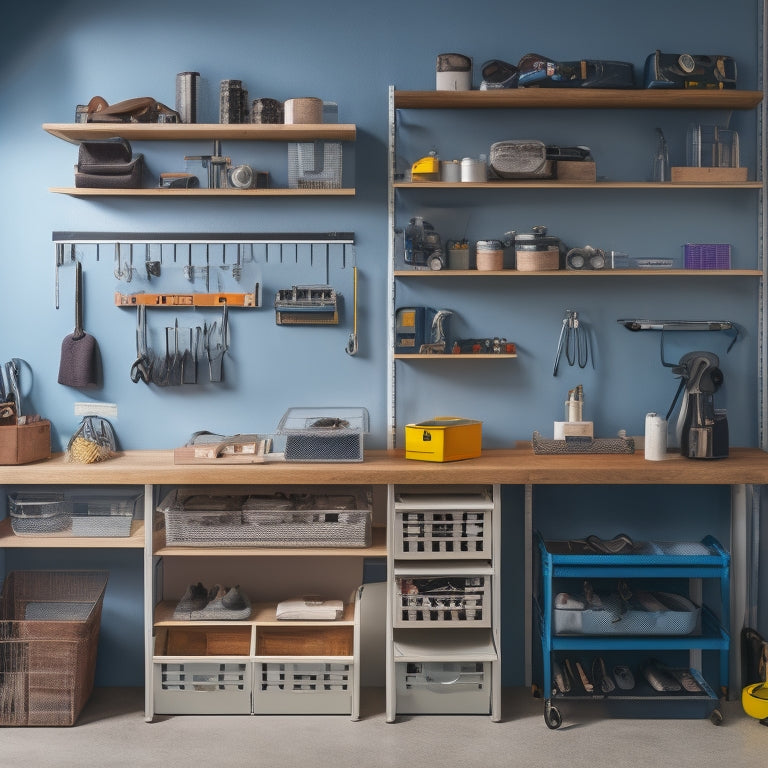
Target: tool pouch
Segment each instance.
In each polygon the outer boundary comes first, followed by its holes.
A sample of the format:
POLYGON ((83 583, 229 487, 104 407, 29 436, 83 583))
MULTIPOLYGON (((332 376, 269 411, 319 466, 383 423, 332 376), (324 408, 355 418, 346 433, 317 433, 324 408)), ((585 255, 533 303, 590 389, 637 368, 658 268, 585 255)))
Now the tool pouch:
POLYGON ((95 171, 93 167, 86 170, 79 165, 75 166, 75 187, 80 188, 140 188, 142 184, 144 165, 143 155, 139 152, 129 163, 122 163, 105 166, 97 166, 95 171))
POLYGON ((121 101, 110 106, 102 97, 96 96, 89 101, 87 115, 87 122, 103 123, 124 122, 150 123, 159 122, 181 122, 179 113, 150 97, 139 97, 121 101))
POLYGON ((510 140, 493 143, 490 148, 489 163, 491 174, 497 178, 511 179, 552 178, 554 171, 554 163, 547 158, 547 148, 543 142, 536 140, 510 140))
POLYGON ((737 67, 734 59, 728 56, 714 55, 667 54, 657 50, 646 58, 644 69, 644 87, 654 89, 658 88, 675 89, 731 89, 736 87, 737 67))

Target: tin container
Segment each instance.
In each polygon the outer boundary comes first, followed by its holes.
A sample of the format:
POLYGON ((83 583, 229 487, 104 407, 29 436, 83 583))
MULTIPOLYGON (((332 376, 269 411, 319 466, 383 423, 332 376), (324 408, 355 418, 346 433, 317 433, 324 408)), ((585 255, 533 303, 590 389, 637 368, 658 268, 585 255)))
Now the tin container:
POLYGON ((547 229, 543 226, 534 226, 530 233, 515 234, 515 243, 516 267, 517 271, 543 271, 558 270, 560 266, 560 242, 559 238, 547 235, 547 229))

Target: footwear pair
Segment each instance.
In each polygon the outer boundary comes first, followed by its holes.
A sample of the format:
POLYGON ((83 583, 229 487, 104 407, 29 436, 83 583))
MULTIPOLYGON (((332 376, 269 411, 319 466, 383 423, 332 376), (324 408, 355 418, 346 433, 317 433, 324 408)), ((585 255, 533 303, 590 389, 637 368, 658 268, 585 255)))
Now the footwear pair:
POLYGON ((243 620, 250 617, 251 605, 248 598, 238 585, 230 588, 222 585, 214 585, 209 591, 200 583, 189 585, 174 611, 173 618, 177 620, 206 620, 211 619, 222 620, 243 620))

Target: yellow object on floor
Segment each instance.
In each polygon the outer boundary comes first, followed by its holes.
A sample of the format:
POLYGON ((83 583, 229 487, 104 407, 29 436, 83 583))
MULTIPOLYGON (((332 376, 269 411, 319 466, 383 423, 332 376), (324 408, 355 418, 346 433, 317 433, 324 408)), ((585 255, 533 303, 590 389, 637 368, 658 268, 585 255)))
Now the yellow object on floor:
POLYGON ((405 459, 412 459, 437 462, 445 462, 480 457, 482 447, 482 422, 458 417, 436 417, 434 420, 405 425, 405 459))
POLYGON ((747 685, 742 691, 742 705, 745 712, 752 717, 761 720, 768 718, 768 683, 760 683, 747 685))

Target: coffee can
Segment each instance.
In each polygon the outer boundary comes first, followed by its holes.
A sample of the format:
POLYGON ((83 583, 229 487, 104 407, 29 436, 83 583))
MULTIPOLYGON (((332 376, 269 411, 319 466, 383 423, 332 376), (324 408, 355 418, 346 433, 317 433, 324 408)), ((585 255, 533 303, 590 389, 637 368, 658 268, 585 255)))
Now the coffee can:
POLYGON ((198 105, 200 82, 200 72, 182 72, 177 74, 176 79, 176 110, 180 115, 182 123, 196 123, 198 116, 198 105))

